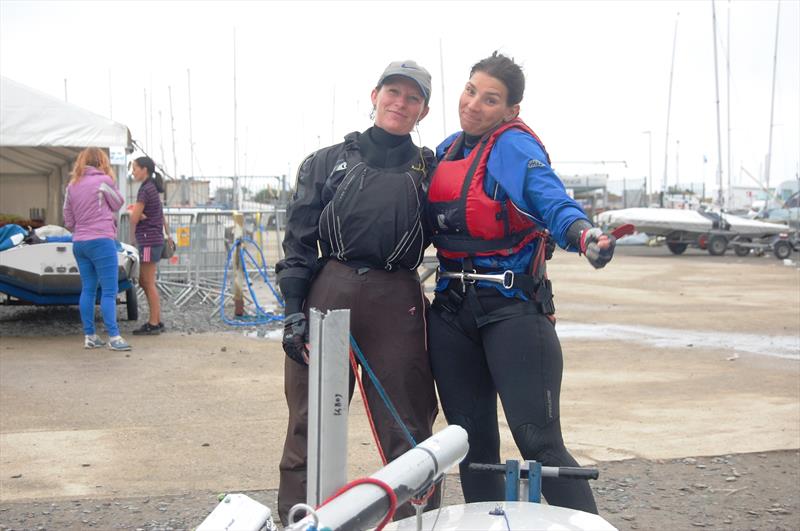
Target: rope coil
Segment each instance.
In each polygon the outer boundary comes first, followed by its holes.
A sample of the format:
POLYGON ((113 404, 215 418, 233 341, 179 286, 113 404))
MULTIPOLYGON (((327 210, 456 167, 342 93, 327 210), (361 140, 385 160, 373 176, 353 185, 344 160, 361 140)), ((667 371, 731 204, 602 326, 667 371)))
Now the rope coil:
POLYGON ((265 310, 259 303, 247 268, 248 259, 273 293, 280 307, 284 307, 284 302, 269 280, 265 258, 261 248, 254 240, 244 237, 235 240, 229 251, 223 275, 223 279, 220 297, 220 314, 224 323, 234 326, 254 326, 283 320, 285 316, 265 310), (256 315, 251 319, 229 319, 224 312, 228 273, 234 253, 238 248, 239 257, 245 279, 256 310, 256 315), (257 249, 263 266, 259 266, 256 260, 244 244, 250 244, 257 249))

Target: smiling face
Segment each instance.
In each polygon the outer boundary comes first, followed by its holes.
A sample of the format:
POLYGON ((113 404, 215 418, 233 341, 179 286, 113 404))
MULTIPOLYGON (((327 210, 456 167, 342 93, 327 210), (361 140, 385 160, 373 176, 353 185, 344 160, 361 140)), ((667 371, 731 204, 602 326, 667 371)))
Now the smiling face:
POLYGON ((478 136, 482 135, 504 121, 509 121, 519 114, 519 104, 508 105, 508 89, 502 81, 481 71, 477 71, 471 77, 467 83, 459 101, 459 116, 462 129, 468 134, 478 136))
POLYGON ((427 114, 429 109, 425 103, 425 99, 418 85, 413 80, 399 76, 388 77, 379 89, 373 89, 371 99, 376 111, 375 120, 375 125, 394 135, 404 135, 410 133, 417 122, 422 120, 427 114))

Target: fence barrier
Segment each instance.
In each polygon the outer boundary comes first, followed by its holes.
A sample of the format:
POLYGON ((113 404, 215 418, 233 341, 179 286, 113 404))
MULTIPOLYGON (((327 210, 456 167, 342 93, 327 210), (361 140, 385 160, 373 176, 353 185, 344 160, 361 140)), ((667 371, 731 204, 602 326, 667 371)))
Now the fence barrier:
MULTIPOLYGON (((226 263, 231 248, 234 244, 234 214, 244 214, 244 237, 252 242, 242 243, 256 260, 256 264, 274 279, 274 265, 282 256, 280 243, 283 235, 282 221, 286 217, 274 211, 207 211, 177 212, 165 209, 165 218, 171 236, 176 243, 176 251, 172 257, 159 263, 156 283, 160 293, 179 308, 192 301, 213 305, 212 317, 219 312, 220 298, 224 296, 226 301, 232 297, 232 286, 226 286, 223 294, 223 281, 226 263), (256 245, 262 249, 264 255, 256 251, 256 245)), ((127 212, 120 217, 118 234, 121 241, 130 242, 130 218, 127 212)), ((254 311, 257 307, 257 302, 245 293, 246 311, 254 311)), ((261 279, 261 274, 252 268, 247 271, 252 280, 261 279)))

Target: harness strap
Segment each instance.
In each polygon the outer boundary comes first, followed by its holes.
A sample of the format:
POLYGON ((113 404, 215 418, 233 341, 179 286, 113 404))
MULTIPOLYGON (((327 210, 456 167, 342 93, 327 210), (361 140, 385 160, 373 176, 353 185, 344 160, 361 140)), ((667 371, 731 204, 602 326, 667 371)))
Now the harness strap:
MULTIPOLYGON (((532 274, 514 273, 513 280, 510 286, 503 285, 507 288, 522 290, 530 299, 538 304, 540 313, 550 315, 556 313, 553 301, 552 285, 550 281, 543 273, 543 251, 542 254, 542 264, 538 264, 535 258, 532 274)), ((472 260, 468 257, 463 260, 463 270, 455 267, 449 268, 457 263, 440 257, 440 263, 446 271, 462 272, 473 272, 480 273, 485 268, 476 268, 473 264, 472 260)), ((466 294, 467 288, 471 284, 462 284, 461 292, 466 294)), ((447 292, 455 292, 456 288, 450 287, 447 292)), ((460 300, 453 306, 460 307, 460 300)), ((457 280, 451 280, 451 287, 453 282, 461 282, 457 280)))
POLYGON ((459 311, 463 304, 467 305, 474 318, 478 328, 497 322, 522 315, 529 315, 542 314, 551 317, 555 312, 551 284, 549 280, 545 279, 530 296, 530 301, 518 301, 522 303, 502 307, 486 313, 479 299, 477 288, 471 284, 467 286, 465 292, 453 287, 449 288, 433 301, 432 306, 446 311, 451 314, 463 316, 459 311))
POLYGON ((535 230, 533 226, 505 237, 491 240, 481 240, 472 238, 468 235, 448 234, 435 234, 431 236, 431 241, 435 246, 456 252, 473 253, 483 253, 495 251, 499 249, 513 249, 527 238, 531 238, 535 230))

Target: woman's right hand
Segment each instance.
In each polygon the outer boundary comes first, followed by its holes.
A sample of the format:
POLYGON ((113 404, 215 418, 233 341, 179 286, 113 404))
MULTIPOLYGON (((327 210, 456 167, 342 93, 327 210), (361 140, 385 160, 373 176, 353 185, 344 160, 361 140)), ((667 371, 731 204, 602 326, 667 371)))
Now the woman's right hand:
POLYGON ((284 351, 289 358, 302 365, 308 365, 309 360, 308 355, 309 350, 306 344, 308 340, 308 330, 307 319, 304 313, 300 312, 287 315, 284 321, 284 331, 282 343, 284 351))

